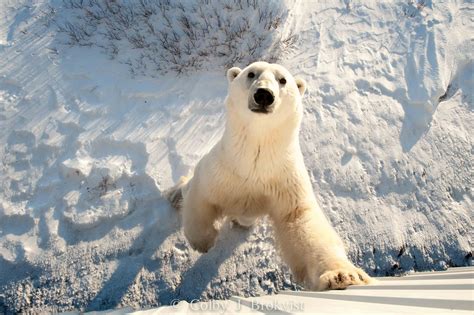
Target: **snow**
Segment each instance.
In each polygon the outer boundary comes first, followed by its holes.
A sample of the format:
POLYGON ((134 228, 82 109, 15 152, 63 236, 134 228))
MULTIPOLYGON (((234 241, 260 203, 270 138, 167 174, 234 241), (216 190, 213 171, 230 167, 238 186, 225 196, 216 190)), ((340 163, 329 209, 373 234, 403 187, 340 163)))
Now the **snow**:
MULTIPOLYGON (((425 272, 412 274, 404 277, 386 278, 379 278, 376 285, 368 286, 354 286, 342 291, 311 292, 303 291, 282 291, 275 295, 245 298, 234 296, 227 300, 212 300, 204 302, 196 299, 190 302, 175 300, 168 306, 137 311, 127 308, 107 311, 107 314, 134 314, 138 315, 159 314, 267 314, 279 313, 302 314, 444 314, 471 314, 474 304, 472 300, 472 293, 474 269, 470 267, 462 268, 451 268, 447 271, 425 272)), ((90 315, 102 313, 100 312, 89 312, 90 315)))
MULTIPOLYGON (((1 0, 0 5, 0 175, 0 312, 98 310, 127 306, 135 308, 170 304, 175 299, 184 300, 264 295, 298 287, 274 248, 271 225, 264 218, 250 231, 239 229, 224 220, 217 245, 203 256, 190 249, 180 229, 179 216, 159 194, 189 172, 200 158, 218 141, 224 129, 225 67, 215 66, 181 75, 132 76, 128 65, 117 59, 111 60, 100 47, 65 46, 53 24, 47 25, 49 0, 1 0)), ((308 80, 301 140, 303 154, 320 204, 344 240, 352 260, 372 275, 384 276, 417 270, 436 270, 472 264, 472 223, 473 117, 472 5, 468 2, 430 2, 285 1, 288 13, 281 30, 283 35, 296 34, 296 42, 281 53, 280 62, 293 73, 308 80)), ((60 1, 50 1, 60 11, 60 1)))

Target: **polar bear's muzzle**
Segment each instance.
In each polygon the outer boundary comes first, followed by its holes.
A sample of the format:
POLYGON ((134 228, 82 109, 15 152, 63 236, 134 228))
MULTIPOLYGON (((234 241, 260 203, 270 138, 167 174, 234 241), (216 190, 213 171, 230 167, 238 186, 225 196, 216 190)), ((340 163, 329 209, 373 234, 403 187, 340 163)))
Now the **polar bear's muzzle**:
POLYGON ((273 111, 274 103, 275 98, 273 93, 270 89, 264 88, 258 88, 249 102, 249 108, 252 112, 263 113, 270 113, 273 111))

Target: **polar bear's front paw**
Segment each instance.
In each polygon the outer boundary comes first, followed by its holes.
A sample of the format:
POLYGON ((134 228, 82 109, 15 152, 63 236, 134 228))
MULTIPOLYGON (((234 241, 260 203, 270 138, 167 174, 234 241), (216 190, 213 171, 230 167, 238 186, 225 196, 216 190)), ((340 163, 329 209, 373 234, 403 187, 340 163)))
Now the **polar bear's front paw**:
POLYGON ((326 271, 320 276, 319 281, 318 290, 344 289, 351 285, 361 285, 373 283, 373 279, 369 276, 361 269, 353 266, 349 266, 349 267, 326 271))
POLYGON ((199 235, 195 235, 191 236, 190 233, 185 233, 188 240, 192 248, 202 253, 205 253, 214 245, 217 234, 217 230, 213 229, 208 231, 204 233, 201 232, 199 235))

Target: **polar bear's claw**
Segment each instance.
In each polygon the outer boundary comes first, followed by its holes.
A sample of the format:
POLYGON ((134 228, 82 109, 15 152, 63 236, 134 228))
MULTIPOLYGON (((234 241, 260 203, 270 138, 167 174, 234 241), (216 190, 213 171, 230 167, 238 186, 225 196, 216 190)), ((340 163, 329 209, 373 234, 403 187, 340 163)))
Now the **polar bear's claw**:
POLYGON ((344 289, 351 285, 364 285, 369 284, 373 282, 372 278, 366 274, 363 270, 355 267, 348 267, 350 268, 339 269, 327 271, 319 277, 319 285, 318 289, 321 290, 344 289))

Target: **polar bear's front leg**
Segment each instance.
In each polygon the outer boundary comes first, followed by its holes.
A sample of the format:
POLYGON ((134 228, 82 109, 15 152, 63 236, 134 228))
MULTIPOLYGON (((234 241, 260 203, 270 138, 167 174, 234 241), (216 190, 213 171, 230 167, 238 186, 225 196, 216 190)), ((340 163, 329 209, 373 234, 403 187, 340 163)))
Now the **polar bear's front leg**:
POLYGON ((357 284, 367 284, 371 282, 371 278, 362 270, 354 266, 347 258, 342 242, 319 208, 315 207, 298 206, 293 210, 282 215, 272 215, 276 228, 276 236, 284 258, 289 265, 297 281, 302 282, 308 290, 343 289, 350 285, 357 284))
POLYGON ((208 251, 214 244, 217 233, 214 223, 218 216, 218 211, 217 207, 199 197, 199 195, 194 193, 192 188, 183 201, 182 214, 184 233, 193 249, 203 253, 208 251))

